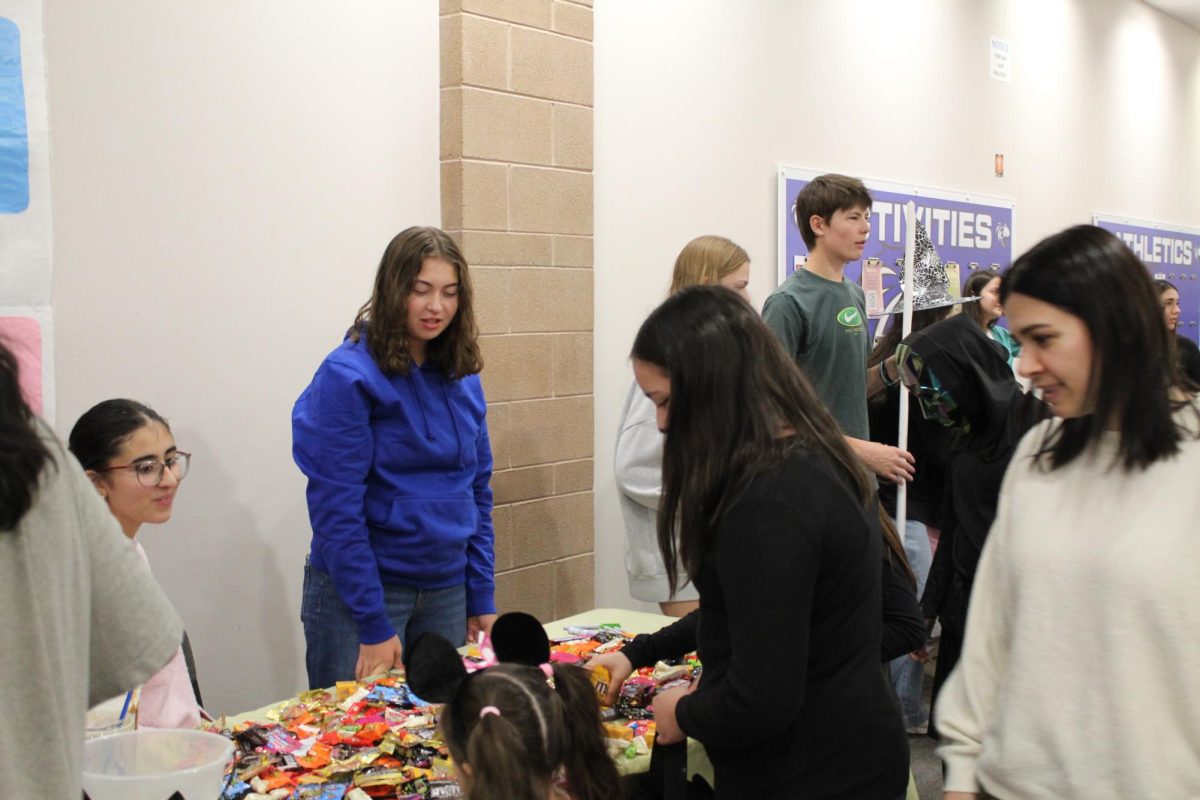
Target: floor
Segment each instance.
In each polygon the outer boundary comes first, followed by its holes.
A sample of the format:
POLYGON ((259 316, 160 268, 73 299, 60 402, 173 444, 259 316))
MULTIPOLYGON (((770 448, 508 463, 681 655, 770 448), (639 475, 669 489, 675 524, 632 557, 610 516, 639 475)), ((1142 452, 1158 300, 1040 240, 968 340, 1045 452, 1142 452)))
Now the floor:
MULTIPOLYGON (((910 753, 910 764, 921 800, 942 800, 942 771, 941 762, 935 751, 937 742, 925 735, 913 735, 909 737, 910 753)), ((931 658, 927 664, 923 697, 927 708, 929 704, 933 671, 937 655, 936 643, 931 649, 931 658)))

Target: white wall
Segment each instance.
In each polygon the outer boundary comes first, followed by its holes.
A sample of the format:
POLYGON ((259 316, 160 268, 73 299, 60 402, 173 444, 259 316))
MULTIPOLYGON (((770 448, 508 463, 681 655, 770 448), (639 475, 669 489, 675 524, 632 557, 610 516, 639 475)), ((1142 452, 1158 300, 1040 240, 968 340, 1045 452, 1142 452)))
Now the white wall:
POLYGON ((638 324, 664 295, 675 254, 691 237, 709 233, 728 236, 749 250, 753 265, 751 289, 759 305, 773 286, 776 269, 776 171, 779 163, 887 180, 1012 197, 1016 202, 1015 248, 1020 253, 1041 237, 1104 211, 1200 227, 1200 34, 1134 0, 845 0, 839 3, 790 0, 659 0, 597 3, 595 11, 595 328, 595 345, 597 606, 631 606, 621 556, 623 530, 612 477, 611 456, 620 404, 631 377, 626 357, 638 324), (1014 80, 1005 84, 988 78, 989 36, 1007 38, 1013 45, 1014 80), (1005 153, 1007 177, 993 177, 993 155, 1005 153))
POLYGON ((54 269, 59 433, 65 436, 79 415, 98 400, 123 395, 147 402, 170 419, 180 448, 194 452, 193 472, 182 486, 171 523, 140 532, 156 575, 184 618, 196 652, 205 700, 214 712, 239 712, 291 694, 306 685, 299 611, 302 566, 310 538, 302 477, 290 458, 290 408, 325 353, 335 347, 370 290, 370 281, 387 240, 408 224, 438 224, 438 27, 436 2, 276 0, 182 2, 57 0, 44 4, 53 171, 54 269))

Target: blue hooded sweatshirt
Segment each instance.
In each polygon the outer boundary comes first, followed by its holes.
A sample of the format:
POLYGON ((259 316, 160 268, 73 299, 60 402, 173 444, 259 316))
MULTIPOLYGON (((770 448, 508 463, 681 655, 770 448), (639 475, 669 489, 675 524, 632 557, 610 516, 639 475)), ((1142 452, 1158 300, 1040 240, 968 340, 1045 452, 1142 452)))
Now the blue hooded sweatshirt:
POLYGON ((397 633, 387 616, 383 598, 383 584, 438 590, 466 582, 466 616, 495 613, 491 475, 493 464, 486 424, 486 404, 478 374, 449 380, 437 368, 413 365, 408 375, 385 376, 369 353, 365 342, 347 340, 327 357, 293 407, 293 459, 308 478, 307 499, 313 533, 310 567, 330 575, 358 625, 360 643, 381 643, 397 633))

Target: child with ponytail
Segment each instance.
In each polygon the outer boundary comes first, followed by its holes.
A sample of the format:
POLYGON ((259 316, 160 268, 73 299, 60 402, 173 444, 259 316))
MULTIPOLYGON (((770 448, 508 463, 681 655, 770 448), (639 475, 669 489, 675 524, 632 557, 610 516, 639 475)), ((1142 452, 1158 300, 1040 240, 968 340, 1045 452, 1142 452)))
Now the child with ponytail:
POLYGON ((441 728, 466 796, 472 800, 607 800, 622 797, 619 775, 605 745, 599 717, 597 696, 585 670, 577 666, 549 663, 549 645, 540 623, 526 614, 506 614, 497 620, 491 639, 497 661, 468 667, 449 642, 436 634, 426 634, 414 643, 408 654, 407 672, 409 685, 422 699, 446 704, 441 715, 441 728))

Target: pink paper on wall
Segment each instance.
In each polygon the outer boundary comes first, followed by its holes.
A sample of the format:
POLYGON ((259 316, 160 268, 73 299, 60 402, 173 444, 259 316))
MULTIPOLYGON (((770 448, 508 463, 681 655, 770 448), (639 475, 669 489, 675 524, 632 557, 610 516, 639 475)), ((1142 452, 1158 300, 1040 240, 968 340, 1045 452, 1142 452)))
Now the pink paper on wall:
POLYGON ((42 369, 43 355, 42 330, 38 320, 28 317, 0 316, 0 340, 14 355, 17 361, 21 388, 27 402, 36 414, 43 415, 43 396, 42 369))

